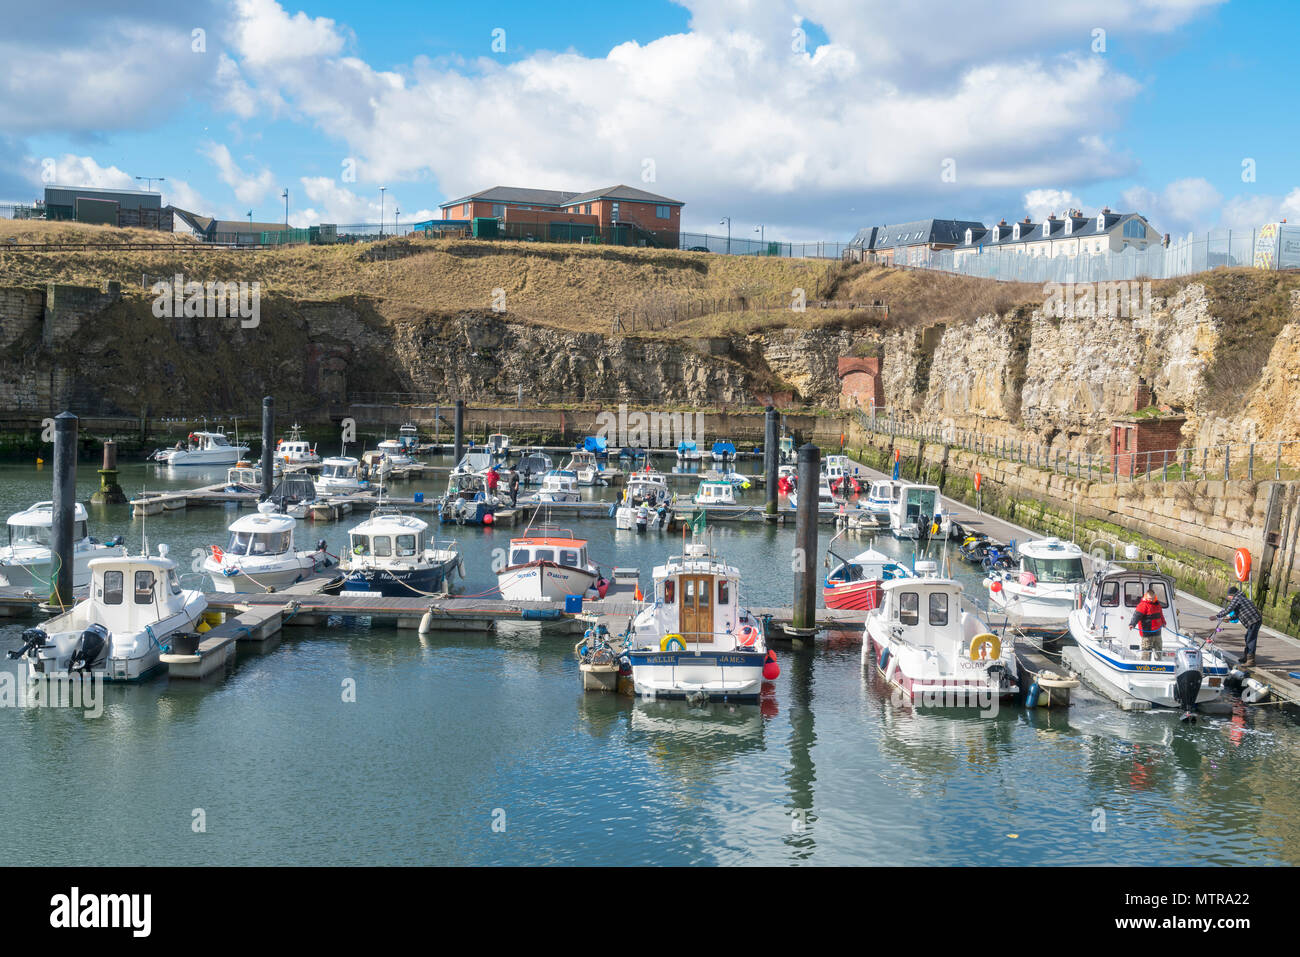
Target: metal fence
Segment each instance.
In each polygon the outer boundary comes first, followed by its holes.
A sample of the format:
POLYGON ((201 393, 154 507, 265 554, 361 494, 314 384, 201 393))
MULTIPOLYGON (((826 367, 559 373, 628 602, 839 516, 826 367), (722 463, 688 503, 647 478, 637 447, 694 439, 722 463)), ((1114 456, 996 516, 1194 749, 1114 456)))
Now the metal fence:
POLYGON ((1248 442, 1136 452, 1098 453, 1077 451, 945 425, 929 425, 879 414, 874 416, 853 409, 853 418, 867 432, 960 448, 986 458, 994 458, 1051 471, 1082 480, 1119 482, 1152 481, 1251 481, 1300 479, 1300 442, 1248 442))
POLYGON ((896 264, 1005 281, 1078 283, 1173 278, 1228 266, 1258 266, 1262 268, 1300 268, 1300 225, 1238 230, 1218 229, 1142 250, 1131 248, 1122 251, 1054 257, 1035 256, 1008 247, 969 253, 947 250, 901 249, 895 253, 896 264))
POLYGON ((0 219, 36 219, 45 220, 45 214, 44 205, 0 203, 0 219))
POLYGON ((688 250, 700 250, 720 254, 769 256, 783 258, 817 258, 840 259, 849 242, 834 241, 793 242, 757 240, 700 233, 682 232, 680 236, 680 248, 688 250))

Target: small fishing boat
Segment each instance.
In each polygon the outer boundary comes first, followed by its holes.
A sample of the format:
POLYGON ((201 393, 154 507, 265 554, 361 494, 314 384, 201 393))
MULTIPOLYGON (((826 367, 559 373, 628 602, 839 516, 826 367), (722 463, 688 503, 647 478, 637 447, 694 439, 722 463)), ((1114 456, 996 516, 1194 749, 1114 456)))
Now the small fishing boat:
POLYGON ((699 461, 701 457, 696 441, 682 440, 677 447, 677 458, 679 462, 692 462, 699 461))
POLYGON ((620 530, 635 530, 643 533, 656 519, 658 512, 647 503, 631 504, 626 502, 617 506, 615 510, 615 520, 616 528, 620 530))
POLYGON ((646 469, 629 474, 627 478, 625 500, 627 504, 638 505, 646 501, 652 505, 670 500, 671 496, 665 477, 659 472, 646 469))
MULTIPOLYGON (((23 588, 38 588, 47 594, 53 590, 53 502, 37 502, 24 510, 10 515, 7 521, 9 543, 0 550, 0 574, 6 584, 23 588)), ((88 515, 85 506, 78 502, 74 506, 73 525, 73 587, 83 587, 90 582, 90 561, 99 558, 125 555, 121 536, 104 544, 89 536, 88 515)))
POLYGON ((360 460, 350 456, 338 456, 324 459, 321 465, 321 473, 314 479, 318 495, 346 495, 369 489, 369 482, 360 476, 360 460))
POLYGON ((390 469, 396 466, 405 466, 413 464, 415 460, 409 447, 400 439, 385 439, 379 442, 376 447, 378 453, 382 455, 388 463, 390 469))
POLYGON ((892 508, 897 501, 902 487, 904 483, 896 480, 888 479, 871 482, 865 502, 859 499, 859 507, 869 512, 881 521, 888 521, 892 508))
POLYGON ((1063 632, 1067 627, 1069 615, 1079 604, 1087 584, 1081 548, 1073 543, 1049 538, 1022 543, 1018 548, 1019 564, 1017 569, 995 568, 990 570, 984 582, 992 606, 1002 611, 1021 629, 1063 632))
POLYGON ((396 464, 386 451, 377 449, 362 452, 359 474, 372 485, 382 485, 387 479, 396 464))
POLYGON ((378 506, 369 517, 349 531, 349 550, 340 563, 345 576, 343 593, 361 593, 395 597, 420 597, 448 589, 452 571, 457 568, 464 579, 463 560, 453 541, 440 545, 428 533, 429 524, 416 517, 405 515, 392 506, 378 506))
POLYGON ((1226 660, 1212 644, 1181 633, 1173 578, 1159 572, 1153 563, 1133 562, 1138 568, 1103 564, 1091 580, 1081 605, 1068 614, 1068 629, 1094 674, 1115 690, 1163 708, 1180 708, 1189 716, 1199 705, 1219 698, 1230 669, 1226 660), (1154 591, 1166 623, 1160 633, 1161 651, 1142 651, 1139 632, 1129 625, 1135 610, 1146 590, 1154 591))
POLYGON ((736 455, 736 449, 733 443, 724 441, 718 441, 713 443, 711 450, 711 454, 712 460, 716 463, 726 463, 735 461, 736 455))
POLYGON ((248 445, 238 444, 232 445, 224 432, 197 431, 189 434, 187 443, 177 442, 174 448, 156 450, 151 457, 154 461, 173 467, 203 466, 208 467, 235 465, 249 450, 248 445))
POLYGON ((409 454, 414 455, 418 449, 419 445, 418 428, 414 423, 408 422, 399 427, 397 441, 409 454))
POLYGON ((511 539, 507 566, 498 573, 498 586, 503 598, 510 600, 538 600, 563 601, 569 595, 603 594, 601 585, 606 585, 597 566, 588 559, 587 540, 575 537, 572 532, 544 524, 535 530, 529 528, 522 537, 511 539))
POLYGON ((898 499, 892 503, 890 510, 890 526, 892 534, 897 538, 917 539, 929 537, 935 516, 939 493, 938 486, 903 482, 899 490, 898 499))
POLYGON ((564 503, 577 502, 581 500, 581 493, 578 487, 578 478, 575 472, 568 470, 561 469, 548 472, 543 478, 541 488, 535 497, 535 501, 542 503, 564 503))
POLYGON ((301 427, 295 423, 292 427, 288 436, 279 440, 276 447, 274 456, 276 460, 288 466, 311 467, 320 465, 322 460, 315 447, 303 438, 301 427))
MULTIPOLYGON (((828 479, 823 475, 820 479, 817 490, 818 500, 818 511, 825 512, 832 512, 839 508, 830 487, 828 479)), ((799 495, 797 487, 788 494, 789 505, 793 508, 798 508, 799 495)))
POLYGON ((306 518, 312 505, 317 501, 316 484, 310 476, 302 473, 291 473, 276 484, 268 500, 274 505, 276 510, 298 519, 306 518))
POLYGON ((835 484, 852 475, 852 467, 847 455, 832 454, 827 456, 824 462, 823 473, 831 484, 835 484))
POLYGON ((453 472, 450 476, 448 488, 439 504, 439 519, 444 525, 449 523, 479 525, 493 524, 495 511, 500 506, 500 498, 488 492, 486 480, 482 474, 468 472, 458 474, 453 472))
POLYGON ((648 460, 648 455, 647 450, 639 446, 621 446, 619 452, 619 460, 629 460, 635 469, 648 460))
POLYGON ((109 681, 138 681, 154 675, 161 667, 161 657, 174 636, 195 629, 208 603, 202 591, 183 589, 166 545, 159 545, 157 555, 99 557, 89 563, 91 586, 89 595, 70 610, 22 633, 22 647, 9 652, 9 658, 24 662, 28 680, 71 674, 97 674, 109 681))
POLYGON ((265 592, 276 591, 309 577, 321 569, 333 567, 336 562, 326 553, 323 539, 312 552, 294 550, 294 531, 297 521, 292 516, 276 511, 274 503, 269 501, 259 504, 257 513, 237 518, 229 527, 230 537, 225 549, 215 545, 210 547, 210 554, 203 564, 203 570, 211 579, 217 592, 265 592))
POLYGON ((993 707, 995 699, 1011 698, 1021 692, 1013 636, 997 637, 962 599, 963 585, 955 580, 938 576, 935 562, 917 562, 917 577, 898 578, 881 583, 881 601, 868 615, 862 651, 863 669, 873 665, 907 702, 923 706, 974 707, 993 707))
POLYGON ((701 482, 691 501, 698 505, 736 505, 734 486, 730 481, 707 479, 701 482))
POLYGON ((636 694, 646 697, 685 698, 696 702, 709 699, 757 701, 764 680, 774 680, 780 673, 773 654, 767 650, 763 622, 740 603, 740 571, 713 553, 711 543, 691 539, 679 556, 670 556, 664 565, 653 568, 653 593, 647 606, 635 616, 625 653, 630 665, 636 694))
POLYGON ((537 447, 525 451, 516 465, 515 471, 519 474, 522 485, 540 484, 544 476, 554 468, 552 458, 537 447))
POLYGON ((510 440, 507 434, 501 433, 494 433, 487 436, 486 446, 495 462, 503 460, 508 456, 510 449, 510 440))
POLYGON ((251 466, 246 462, 241 462, 227 470, 227 481, 223 491, 235 493, 261 492, 262 480, 262 471, 260 467, 251 466))
POLYGON ((797 460, 797 453, 793 436, 786 434, 779 437, 778 454, 778 460, 780 464, 795 464, 797 460))
POLYGON ((831 539, 826 558, 827 564, 837 560, 825 577, 823 588, 823 598, 825 606, 832 609, 871 610, 880 604, 883 582, 914 577, 910 570, 885 554, 870 548, 850 558, 841 558, 833 552, 835 539, 831 539))

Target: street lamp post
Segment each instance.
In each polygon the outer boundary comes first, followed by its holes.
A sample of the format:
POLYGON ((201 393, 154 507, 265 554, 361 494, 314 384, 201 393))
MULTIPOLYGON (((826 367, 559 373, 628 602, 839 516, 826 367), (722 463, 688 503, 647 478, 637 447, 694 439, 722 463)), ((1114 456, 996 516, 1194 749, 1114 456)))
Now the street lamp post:
POLYGON ((730 251, 731 217, 727 216, 720 219, 719 223, 721 226, 724 222, 727 227, 727 243, 726 250, 729 255, 730 251))
POLYGON ((283 191, 282 197, 285 201, 285 222, 286 228, 288 228, 289 222, 289 192, 286 187, 283 191))
POLYGON ((137 181, 142 180, 146 182, 146 191, 152 191, 152 183, 156 181, 159 182, 165 181, 165 177, 152 177, 136 176, 134 177, 137 181))
POLYGON ((382 229, 384 221, 384 216, 383 212, 384 206, 384 194, 386 189, 385 185, 380 187, 381 199, 381 212, 379 228, 379 238, 382 238, 383 234, 383 230, 382 229))
POLYGON ((760 232, 760 244, 765 252, 766 248, 765 239, 765 224, 759 224, 754 231, 760 232))

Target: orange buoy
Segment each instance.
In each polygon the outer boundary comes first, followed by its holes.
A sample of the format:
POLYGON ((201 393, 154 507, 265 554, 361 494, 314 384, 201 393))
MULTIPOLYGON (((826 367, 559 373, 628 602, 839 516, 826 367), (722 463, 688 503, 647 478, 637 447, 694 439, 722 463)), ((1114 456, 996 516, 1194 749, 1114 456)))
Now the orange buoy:
POLYGON ((1250 575, 1252 560, 1251 554, 1249 550, 1245 548, 1238 548, 1235 553, 1234 560, 1234 567, 1236 575, 1239 581, 1244 583, 1249 579, 1250 575))

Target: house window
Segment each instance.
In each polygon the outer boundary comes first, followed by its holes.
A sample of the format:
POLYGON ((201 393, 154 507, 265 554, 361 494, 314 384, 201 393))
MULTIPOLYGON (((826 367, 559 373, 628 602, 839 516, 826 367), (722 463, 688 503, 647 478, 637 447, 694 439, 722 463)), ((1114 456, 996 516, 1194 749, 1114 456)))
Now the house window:
POLYGON ((504 218, 505 208, 504 204, 494 204, 492 207, 492 215, 497 218, 504 218))
POLYGON ((665 205, 656 205, 656 217, 660 219, 669 219, 671 216, 671 211, 669 206, 665 205))
POLYGON ((592 203, 585 203, 585 215, 592 215, 592 203))
POLYGON ((617 222, 620 217, 620 205, 617 201, 611 204, 611 222, 617 222))
POLYGON ((1064 232, 1067 236, 1072 233, 1072 220, 1066 219, 1064 226, 1064 232))
POLYGON ((471 208, 469 203, 467 203, 462 205, 462 216, 467 218, 470 214, 470 210, 471 208))
POLYGON ((1125 223, 1123 230, 1123 235, 1127 237, 1140 238, 1145 238, 1145 230, 1141 222, 1135 218, 1125 223))

